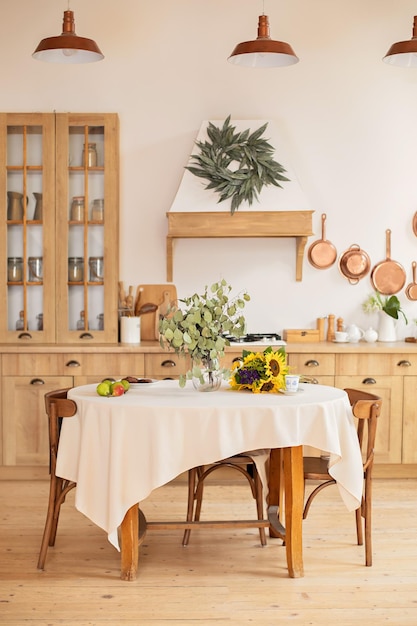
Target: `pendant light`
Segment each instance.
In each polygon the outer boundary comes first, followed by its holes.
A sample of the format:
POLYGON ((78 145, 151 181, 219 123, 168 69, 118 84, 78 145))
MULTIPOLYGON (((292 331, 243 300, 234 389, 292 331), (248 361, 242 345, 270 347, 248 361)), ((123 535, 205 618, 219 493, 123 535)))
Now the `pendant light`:
POLYGON ((299 59, 295 54, 292 48, 288 43, 279 41, 272 40, 270 36, 269 23, 269 17, 263 13, 259 18, 258 25, 258 36, 256 40, 244 42, 237 45, 228 59, 228 61, 234 64, 247 67, 259 67, 263 68, 288 66, 298 63, 299 59))
POLYGON ((414 16, 413 33, 412 39, 395 43, 391 46, 385 57, 383 59, 384 62, 389 64, 401 67, 417 67, 417 16, 414 16))
POLYGON ((104 56, 95 42, 91 39, 81 37, 76 35, 75 30, 74 13, 70 10, 65 10, 63 20, 63 27, 61 35, 46 38, 41 41, 32 55, 34 59, 52 63, 70 64, 87 63, 103 60, 104 56))

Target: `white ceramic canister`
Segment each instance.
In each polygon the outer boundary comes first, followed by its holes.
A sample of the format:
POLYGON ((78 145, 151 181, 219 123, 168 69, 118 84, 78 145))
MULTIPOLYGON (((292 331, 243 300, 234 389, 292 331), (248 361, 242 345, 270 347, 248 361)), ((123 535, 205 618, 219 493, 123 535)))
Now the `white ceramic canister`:
POLYGON ((120 319, 120 329, 121 343, 134 344, 140 344, 140 317, 132 316, 122 316, 120 319))

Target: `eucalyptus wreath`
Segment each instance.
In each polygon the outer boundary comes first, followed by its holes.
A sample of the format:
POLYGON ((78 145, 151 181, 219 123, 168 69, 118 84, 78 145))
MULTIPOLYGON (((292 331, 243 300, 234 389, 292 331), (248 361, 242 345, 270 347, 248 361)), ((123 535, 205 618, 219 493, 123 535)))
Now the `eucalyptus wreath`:
POLYGON ((207 132, 209 140, 194 142, 201 152, 196 155, 191 155, 192 164, 185 168, 196 176, 209 181, 205 188, 214 190, 220 195, 218 203, 231 198, 231 214, 233 214, 245 200, 251 206, 254 200, 259 200, 258 195, 264 186, 272 185, 282 188, 280 182, 289 181, 282 173, 287 171, 273 157, 274 149, 268 141, 262 136, 268 126, 267 122, 251 134, 249 129, 242 132, 236 132, 236 127, 230 124, 230 114, 221 128, 217 127, 212 123, 208 123, 207 132))

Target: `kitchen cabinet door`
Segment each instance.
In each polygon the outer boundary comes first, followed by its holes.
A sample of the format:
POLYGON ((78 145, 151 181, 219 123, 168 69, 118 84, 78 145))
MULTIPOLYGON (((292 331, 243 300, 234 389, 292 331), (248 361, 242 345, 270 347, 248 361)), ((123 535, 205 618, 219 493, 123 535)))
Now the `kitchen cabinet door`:
POLYGON ((56 156, 56 170, 57 240, 60 244, 57 259, 57 342, 80 344, 88 342, 113 343, 118 342, 118 200, 119 196, 118 173, 119 168, 118 119, 116 114, 56 114, 57 151, 56 156))
POLYGON ((2 425, 3 439, 2 443, 3 465, 32 466, 49 464, 49 447, 48 420, 45 410, 44 396, 46 392, 73 386, 73 378, 65 376, 3 376, 2 381, 2 425))
POLYGON ((392 464, 401 463, 402 457, 402 424, 403 402, 403 381, 401 376, 387 376, 355 375, 353 376, 336 376, 335 386, 341 388, 352 388, 378 395, 382 398, 382 413, 378 419, 375 449, 375 463, 388 463, 392 464))
POLYGON ((0 239, 3 258, 0 273, 0 297, 3 304, 3 313, 0 319, 0 341, 4 343, 43 342, 49 343, 55 341, 55 129, 54 116, 50 114, 11 114, 1 113, 0 119, 0 239))
POLYGON ((408 464, 412 463, 417 465, 417 376, 404 376, 404 406, 403 429, 402 462, 408 464))

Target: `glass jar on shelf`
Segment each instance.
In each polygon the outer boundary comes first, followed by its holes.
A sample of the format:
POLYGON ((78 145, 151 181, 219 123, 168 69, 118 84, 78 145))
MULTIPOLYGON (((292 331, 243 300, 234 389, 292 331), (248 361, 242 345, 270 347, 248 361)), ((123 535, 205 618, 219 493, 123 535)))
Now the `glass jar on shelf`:
POLYGON ((16 322, 16 330, 19 331, 24 330, 24 312, 22 309, 19 314, 19 318, 16 322))
POLYGON ((104 268, 103 257, 90 257, 89 262, 90 282, 103 282, 104 276, 104 268))
POLYGON ((82 155, 82 162, 83 166, 85 163, 85 159, 87 159, 87 167, 96 167, 97 165, 97 155, 96 144, 94 143, 88 143, 86 149, 86 144, 84 144, 82 155), (86 151, 87 149, 87 153, 86 155, 86 151))
POLYGON ((43 278, 43 257, 28 257, 29 282, 42 282, 43 278))
POLYGON ((103 222, 104 220, 104 199, 95 199, 92 206, 91 213, 91 221, 96 222, 103 222))
POLYGON ((23 257, 8 257, 8 283, 19 283, 23 281, 23 257))
POLYGON ((41 313, 37 315, 37 329, 38 331, 42 331, 43 329, 43 314, 41 313))
POLYGON ((77 330, 85 330, 85 313, 83 309, 80 313, 80 318, 77 322, 76 327, 77 330))
POLYGON ((84 220, 84 216, 85 196, 74 196, 72 200, 71 206, 70 221, 82 222, 84 220))
POLYGON ((84 259, 81 257, 68 257, 68 283, 78 283, 84 281, 84 259))

